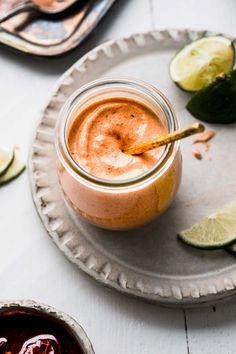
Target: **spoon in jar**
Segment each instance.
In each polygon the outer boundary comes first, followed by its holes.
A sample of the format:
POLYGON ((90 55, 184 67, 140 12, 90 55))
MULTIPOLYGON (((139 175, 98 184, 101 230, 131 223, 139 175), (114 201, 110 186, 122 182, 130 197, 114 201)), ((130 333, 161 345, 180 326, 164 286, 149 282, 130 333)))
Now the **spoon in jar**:
POLYGON ((173 142, 187 137, 195 134, 203 132, 205 129, 204 125, 199 123, 194 123, 193 125, 187 128, 175 131, 166 135, 160 137, 149 142, 146 142, 142 144, 132 147, 123 150, 124 153, 131 155, 140 155, 145 152, 152 149, 162 146, 166 145, 173 142))
POLYGON ((36 11, 45 14, 57 14, 64 11, 74 4, 77 0, 23 0, 25 1, 21 0, 15 3, 12 7, 1 13, 0 14, 0 23, 10 18, 19 13, 26 11, 36 11))

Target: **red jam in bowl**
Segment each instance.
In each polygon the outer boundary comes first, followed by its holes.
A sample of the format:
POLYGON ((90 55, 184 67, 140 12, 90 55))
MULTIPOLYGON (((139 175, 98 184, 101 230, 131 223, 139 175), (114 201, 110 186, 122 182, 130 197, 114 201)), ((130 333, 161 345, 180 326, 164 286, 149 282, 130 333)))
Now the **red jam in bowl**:
POLYGON ((0 354, 84 354, 84 352, 73 335, 69 327, 62 322, 47 314, 28 309, 15 309, 13 310, 7 310, 0 313, 0 354))

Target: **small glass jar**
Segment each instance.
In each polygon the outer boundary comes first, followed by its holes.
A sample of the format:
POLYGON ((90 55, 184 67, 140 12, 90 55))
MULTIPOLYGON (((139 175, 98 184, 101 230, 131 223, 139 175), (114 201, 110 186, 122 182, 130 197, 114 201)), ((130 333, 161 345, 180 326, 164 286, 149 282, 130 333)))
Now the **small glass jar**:
POLYGON ((125 180, 105 180, 92 175, 76 164, 70 154, 68 146, 68 134, 72 123, 79 113, 94 102, 114 97, 122 97, 129 98, 142 102, 156 112, 169 133, 178 129, 178 122, 173 108, 163 94, 151 85, 140 81, 123 79, 119 80, 106 79, 94 81, 84 86, 77 91, 67 100, 60 113, 56 129, 56 137, 55 142, 58 161, 58 170, 59 180, 66 199, 75 211, 90 223, 106 229, 125 230, 141 226, 149 222, 161 214, 170 204, 176 194, 181 179, 182 161, 178 142, 167 145, 158 161, 150 168, 143 173, 133 178, 125 180))

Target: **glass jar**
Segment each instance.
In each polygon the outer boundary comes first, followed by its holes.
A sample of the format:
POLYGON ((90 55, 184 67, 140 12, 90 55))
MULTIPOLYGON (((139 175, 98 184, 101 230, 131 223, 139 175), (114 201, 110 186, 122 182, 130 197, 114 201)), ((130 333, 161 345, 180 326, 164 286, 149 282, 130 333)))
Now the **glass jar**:
POLYGON ((150 168, 143 173, 133 178, 125 180, 105 180, 92 175, 76 164, 70 154, 68 147, 68 133, 72 123, 79 113, 92 103, 113 97, 122 97, 134 99, 142 102, 156 112, 168 131, 172 132, 178 128, 178 122, 173 108, 163 94, 150 84, 134 80, 116 80, 109 79, 94 81, 84 86, 77 91, 67 100, 60 113, 56 129, 56 136, 55 143, 58 160, 58 170, 59 180, 66 199, 74 210, 87 221, 102 228, 118 230, 125 230, 141 226, 149 222, 161 214, 170 204, 176 194, 181 179, 182 161, 178 142, 167 145, 158 161, 150 168))

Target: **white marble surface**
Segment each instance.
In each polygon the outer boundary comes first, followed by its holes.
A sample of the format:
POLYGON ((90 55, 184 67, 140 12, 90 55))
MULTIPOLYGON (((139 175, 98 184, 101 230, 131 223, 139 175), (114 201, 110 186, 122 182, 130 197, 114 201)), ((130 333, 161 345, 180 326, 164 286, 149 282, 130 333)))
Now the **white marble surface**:
MULTIPOLYGON (((50 240, 36 213, 31 197, 27 173, 24 173, 19 179, 0 189, 0 299, 29 298, 50 304, 69 313, 79 321, 89 336, 97 354, 173 354, 211 354, 232 354, 236 352, 236 305, 234 301, 225 305, 185 311, 162 308, 125 297, 99 285, 80 272, 64 258, 50 240)), ((188 27, 214 30, 231 34, 236 36, 236 0, 230 0, 117 0, 115 6, 83 46, 64 58, 50 60, 28 57, 0 47, 0 145, 20 144, 22 158, 26 160, 33 130, 40 113, 56 81, 63 72, 86 51, 105 40, 155 28, 176 27, 188 27)))

